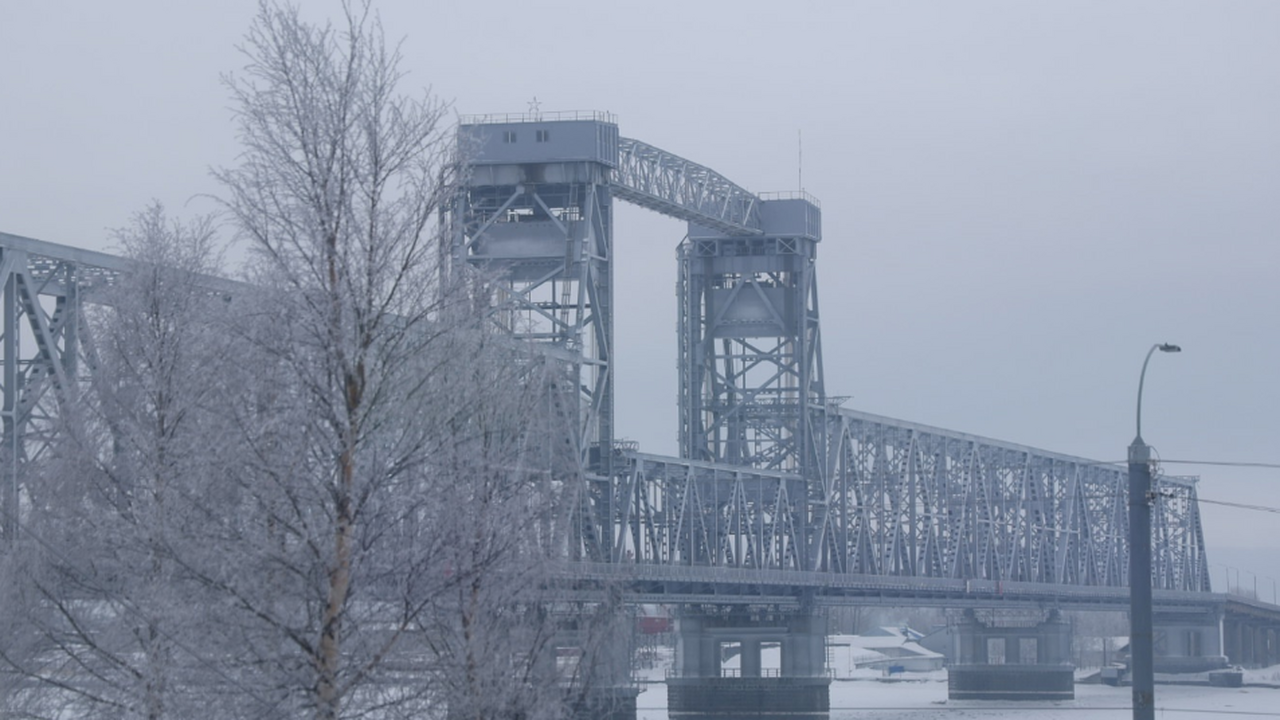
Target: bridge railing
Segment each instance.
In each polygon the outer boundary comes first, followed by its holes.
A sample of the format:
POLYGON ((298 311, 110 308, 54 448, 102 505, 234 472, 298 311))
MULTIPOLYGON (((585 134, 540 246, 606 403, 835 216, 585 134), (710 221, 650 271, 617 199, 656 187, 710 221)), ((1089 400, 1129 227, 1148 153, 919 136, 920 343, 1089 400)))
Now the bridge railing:
POLYGON ((798 191, 768 191, 758 193, 758 197, 763 201, 784 200, 803 200, 819 208, 822 207, 819 199, 806 191, 800 190, 798 191))

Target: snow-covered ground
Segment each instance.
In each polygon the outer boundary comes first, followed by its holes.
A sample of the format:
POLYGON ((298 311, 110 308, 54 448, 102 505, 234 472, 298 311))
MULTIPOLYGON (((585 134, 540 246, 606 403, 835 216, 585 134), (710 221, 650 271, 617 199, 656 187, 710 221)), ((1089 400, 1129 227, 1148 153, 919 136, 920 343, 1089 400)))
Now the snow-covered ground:
MULTIPOLYGON (((948 701, 945 670, 897 675, 887 681, 882 671, 868 668, 835 668, 847 672, 852 679, 839 679, 830 684, 831 720, 906 720, 910 718, 948 718, 1030 720, 1126 720, 1132 717, 1130 688, 1077 683, 1075 700, 1034 702, 948 701)), ((1221 688, 1199 685, 1163 684, 1161 676, 1156 687, 1156 719, 1190 720, 1226 717, 1280 717, 1280 688, 1263 687, 1221 688)), ((638 720, 668 720, 664 679, 673 659, 670 648, 657 648, 654 667, 638 671, 642 691, 637 700, 638 720)), ((1280 686, 1280 666, 1244 671, 1245 682, 1280 686)), ((1077 670, 1078 678, 1096 673, 1096 669, 1077 670)), ((763 653, 764 666, 777 660, 763 653)), ((1184 680, 1198 676, 1168 676, 1184 680)))
MULTIPOLYGON (((831 684, 831 720, 906 720, 910 718, 995 718, 1038 720, 1127 720, 1132 717, 1130 688, 1099 685, 1076 685, 1076 700, 1052 702, 948 701, 946 678, 937 680, 882 682, 875 680, 836 681, 831 684)), ((1227 717, 1280 717, 1280 689, 1249 687, 1235 689, 1163 684, 1156 686, 1156 717, 1174 720, 1227 717)), ((637 720, 667 720, 665 684, 655 683, 646 686, 638 698, 637 720)))

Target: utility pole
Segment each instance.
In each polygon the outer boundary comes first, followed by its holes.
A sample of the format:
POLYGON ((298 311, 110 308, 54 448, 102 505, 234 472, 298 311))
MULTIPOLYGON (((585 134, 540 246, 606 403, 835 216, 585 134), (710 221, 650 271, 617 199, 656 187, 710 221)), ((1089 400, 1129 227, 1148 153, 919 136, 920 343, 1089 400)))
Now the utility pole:
POLYGON ((1146 445, 1141 436, 1141 401, 1146 369, 1152 355, 1157 349, 1163 352, 1181 352, 1180 346, 1169 344, 1155 344, 1147 353, 1140 376, 1137 405, 1137 434, 1128 451, 1129 544, 1130 624, 1130 654, 1133 720, 1154 720, 1153 625, 1151 570, 1151 507, 1152 497, 1150 458, 1150 447, 1146 445))
POLYGON ((1129 576, 1130 586, 1130 658, 1132 689, 1133 720, 1154 720, 1153 633, 1152 608, 1150 498, 1151 484, 1150 463, 1150 449, 1139 436, 1129 447, 1129 471, 1128 475, 1130 550, 1129 576))

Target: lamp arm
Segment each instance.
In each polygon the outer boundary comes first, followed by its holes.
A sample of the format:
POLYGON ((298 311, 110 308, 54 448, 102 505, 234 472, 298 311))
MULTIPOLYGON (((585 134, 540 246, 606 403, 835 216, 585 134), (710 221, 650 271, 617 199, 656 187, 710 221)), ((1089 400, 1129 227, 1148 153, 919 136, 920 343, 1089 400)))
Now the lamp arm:
POLYGON ((1143 387, 1145 379, 1145 374, 1151 357, 1160 346, 1158 342, 1152 346, 1146 355, 1140 375, 1140 379, 1138 389, 1136 415, 1136 442, 1140 443, 1142 439, 1141 432, 1142 401, 1143 387))

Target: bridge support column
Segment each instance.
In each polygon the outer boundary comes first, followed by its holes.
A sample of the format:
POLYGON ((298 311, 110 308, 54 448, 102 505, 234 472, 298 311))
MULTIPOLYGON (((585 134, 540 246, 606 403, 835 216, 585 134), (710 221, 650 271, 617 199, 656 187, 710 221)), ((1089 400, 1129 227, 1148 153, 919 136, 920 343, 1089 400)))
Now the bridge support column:
POLYGON ((762 643, 760 639, 743 639, 741 645, 741 661, 740 668, 742 677, 762 677, 762 659, 761 655, 762 643))
POLYGON ((1237 665, 1241 662, 1240 653, 1240 647, 1241 645, 1239 637, 1240 624, 1238 620, 1230 619, 1226 619, 1223 623, 1223 653, 1230 665, 1237 665))
POLYGON ((1255 650, 1256 628, 1250 623, 1242 623, 1242 645, 1241 652, 1242 664, 1247 665, 1252 665, 1256 664, 1255 650))
POLYGON ((967 610, 951 627, 954 659, 948 669, 949 699, 1018 700, 1074 699, 1074 669, 1071 663, 1072 627, 1054 610, 1043 622, 1024 618, 980 619, 973 610, 967 610))
POLYGON ((1257 667, 1266 667, 1269 663, 1270 648, 1269 635, 1269 626, 1259 623, 1253 626, 1253 645, 1252 662, 1257 667))
POLYGON ((1155 640, 1153 668, 1156 673, 1196 673, 1220 669, 1227 666, 1227 659, 1222 652, 1222 617, 1219 612, 1209 611, 1202 612, 1188 611, 1179 613, 1157 612, 1153 620, 1153 627, 1155 640))
POLYGON ((760 720, 789 720, 825 718, 829 708, 829 682, 825 666, 825 617, 806 611, 783 611, 767 608, 697 606, 684 609, 677 618, 677 650, 675 676, 668 678, 668 715, 675 720, 732 720, 747 714, 760 720))
POLYGON ((783 636, 781 647, 781 675, 785 677, 818 677, 825 676, 826 642, 826 620, 825 616, 809 615, 793 616, 787 623, 787 634, 783 636))

